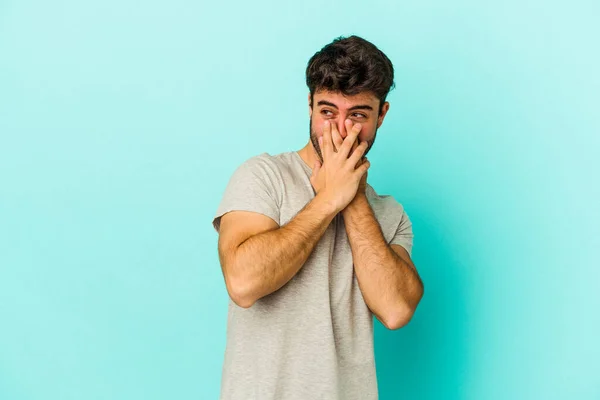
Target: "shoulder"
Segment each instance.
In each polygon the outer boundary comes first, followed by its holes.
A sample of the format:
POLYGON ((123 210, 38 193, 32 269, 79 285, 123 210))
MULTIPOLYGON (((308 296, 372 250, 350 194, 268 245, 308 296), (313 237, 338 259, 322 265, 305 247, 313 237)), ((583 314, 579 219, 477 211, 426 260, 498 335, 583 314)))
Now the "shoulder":
POLYGON ((281 170, 287 168, 290 163, 290 159, 289 152, 276 154, 272 155, 268 152, 264 152, 250 157, 241 163, 238 169, 249 169, 255 171, 272 172, 276 172, 281 170))
POLYGON ((271 154, 264 152, 251 157, 242 163, 238 168, 237 174, 243 176, 249 176, 265 181, 279 190, 280 187, 298 184, 305 185, 304 178, 311 175, 311 171, 307 170, 299 156, 295 155, 293 151, 288 151, 275 154, 271 154))
POLYGON ((266 152, 264 152, 259 154, 251 156, 243 161, 238 167, 238 169, 252 169, 250 170, 258 169, 258 170, 266 168, 271 169, 274 167, 274 163, 273 156, 266 152))

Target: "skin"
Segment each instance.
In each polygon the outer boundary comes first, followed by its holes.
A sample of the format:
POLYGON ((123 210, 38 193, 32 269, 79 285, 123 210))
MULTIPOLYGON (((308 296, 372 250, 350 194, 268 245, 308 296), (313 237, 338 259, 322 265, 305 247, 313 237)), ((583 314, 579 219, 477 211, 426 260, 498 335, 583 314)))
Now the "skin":
MULTIPOLYGON (((388 245, 366 196, 365 191, 367 173, 362 178, 354 198, 341 210, 352 251, 354 268, 364 300, 376 317, 389 329, 397 329, 407 324, 413 315, 424 291, 422 282, 408 252, 400 245, 388 245)), ((376 115, 378 100, 368 94, 349 98, 342 95, 328 92, 320 92, 315 95, 316 114, 312 109, 309 96, 309 111, 311 118, 311 140, 299 153, 305 162, 314 164, 311 182, 317 194, 322 189, 323 183, 322 170, 335 161, 336 154, 331 149, 338 151, 356 138, 352 146, 352 151, 358 148, 358 143, 369 143, 367 151, 372 147, 376 134, 389 108, 387 102, 383 105, 381 115, 376 115), (368 105, 374 108, 366 113, 352 108, 358 105, 368 105), (327 146, 329 136, 333 146, 327 146), (330 104, 323 104, 323 102, 335 104, 337 108, 330 104), (323 123, 322 130, 317 128, 323 123)))
POLYGON ((328 121, 335 125, 334 129, 333 138, 336 148, 340 145, 340 137, 343 141, 353 124, 360 123, 361 127, 357 142, 366 141, 368 145, 365 155, 369 152, 375 141, 377 130, 382 124, 389 109, 389 102, 384 102, 381 112, 378 116, 379 100, 375 95, 368 92, 346 97, 341 93, 325 91, 316 91, 314 95, 314 104, 311 104, 310 92, 308 96, 309 118, 309 142, 297 154, 313 169, 316 161, 323 162, 322 152, 317 140, 323 136, 324 122, 328 121), (372 109, 350 109, 354 107, 366 105, 372 109), (324 101, 333 105, 323 104, 324 101), (335 136, 337 131, 339 138, 335 136))
POLYGON ((231 298, 239 306, 245 308, 251 307, 257 300, 277 290, 290 280, 300 269, 333 219, 356 195, 361 179, 366 173, 369 163, 365 163, 356 168, 367 147, 366 142, 352 150, 353 143, 357 141, 359 129, 352 129, 340 147, 334 153, 331 129, 324 132, 323 149, 326 161, 317 176, 318 170, 313 170, 312 182, 319 183, 315 197, 286 224, 280 227, 275 221, 259 213, 240 211, 232 211, 224 214, 221 220, 219 240, 219 255, 227 288, 231 298))
POLYGON ((370 162, 363 157, 374 144, 376 134, 389 108, 389 103, 385 102, 378 116, 379 100, 369 92, 349 97, 339 93, 321 91, 314 94, 315 105, 311 105, 309 96, 310 138, 308 144, 297 153, 312 169, 311 180, 316 196, 284 226, 259 213, 232 211, 222 216, 219 240, 219 255, 227 288, 231 298, 239 306, 247 308, 259 299, 279 289, 298 272, 335 216, 342 213, 352 251, 355 272, 366 303, 377 318, 389 329, 398 329, 410 320, 423 294, 423 285, 407 252, 402 246, 387 244, 365 195, 366 177, 370 162), (360 105, 367 108, 351 109, 360 105))

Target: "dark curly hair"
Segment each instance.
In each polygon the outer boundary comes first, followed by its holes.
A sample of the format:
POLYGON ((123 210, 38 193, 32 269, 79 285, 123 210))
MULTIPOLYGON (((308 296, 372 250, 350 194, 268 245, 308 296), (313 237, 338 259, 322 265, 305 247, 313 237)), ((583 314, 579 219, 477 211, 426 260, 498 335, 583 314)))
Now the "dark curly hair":
POLYGON ((379 115, 389 91, 395 87, 393 66, 389 58, 372 43, 356 35, 353 35, 345 38, 341 36, 333 40, 310 58, 306 70, 306 83, 310 91, 311 99, 311 108, 314 98, 314 93, 321 90, 340 92, 345 95, 350 96, 366 91, 371 92, 380 100, 379 109, 379 115))

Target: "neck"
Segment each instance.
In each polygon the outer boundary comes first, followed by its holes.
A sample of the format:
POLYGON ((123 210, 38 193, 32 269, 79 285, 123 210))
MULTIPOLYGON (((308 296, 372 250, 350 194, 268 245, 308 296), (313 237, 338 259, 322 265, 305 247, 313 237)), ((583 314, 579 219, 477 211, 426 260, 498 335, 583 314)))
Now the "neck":
POLYGON ((313 169, 315 162, 315 161, 319 160, 319 158, 314 147, 313 146, 311 141, 309 140, 307 144, 301 149, 297 151, 297 152, 304 162, 312 169, 313 169))

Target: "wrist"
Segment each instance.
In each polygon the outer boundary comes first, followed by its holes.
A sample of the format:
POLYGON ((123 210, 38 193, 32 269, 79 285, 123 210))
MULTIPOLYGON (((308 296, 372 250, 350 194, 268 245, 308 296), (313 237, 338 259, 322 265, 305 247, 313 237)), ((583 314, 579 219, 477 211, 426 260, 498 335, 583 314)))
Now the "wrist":
POLYGON ((317 193, 313 201, 315 201, 320 210, 322 210, 324 214, 332 218, 336 216, 340 211, 336 206, 334 201, 329 198, 326 193, 322 191, 322 192, 317 193))
POLYGON ((357 193, 353 199, 342 211, 343 214, 347 214, 349 212, 353 212, 354 210, 361 209, 369 205, 367 197, 365 193, 361 192, 357 192, 357 193))

